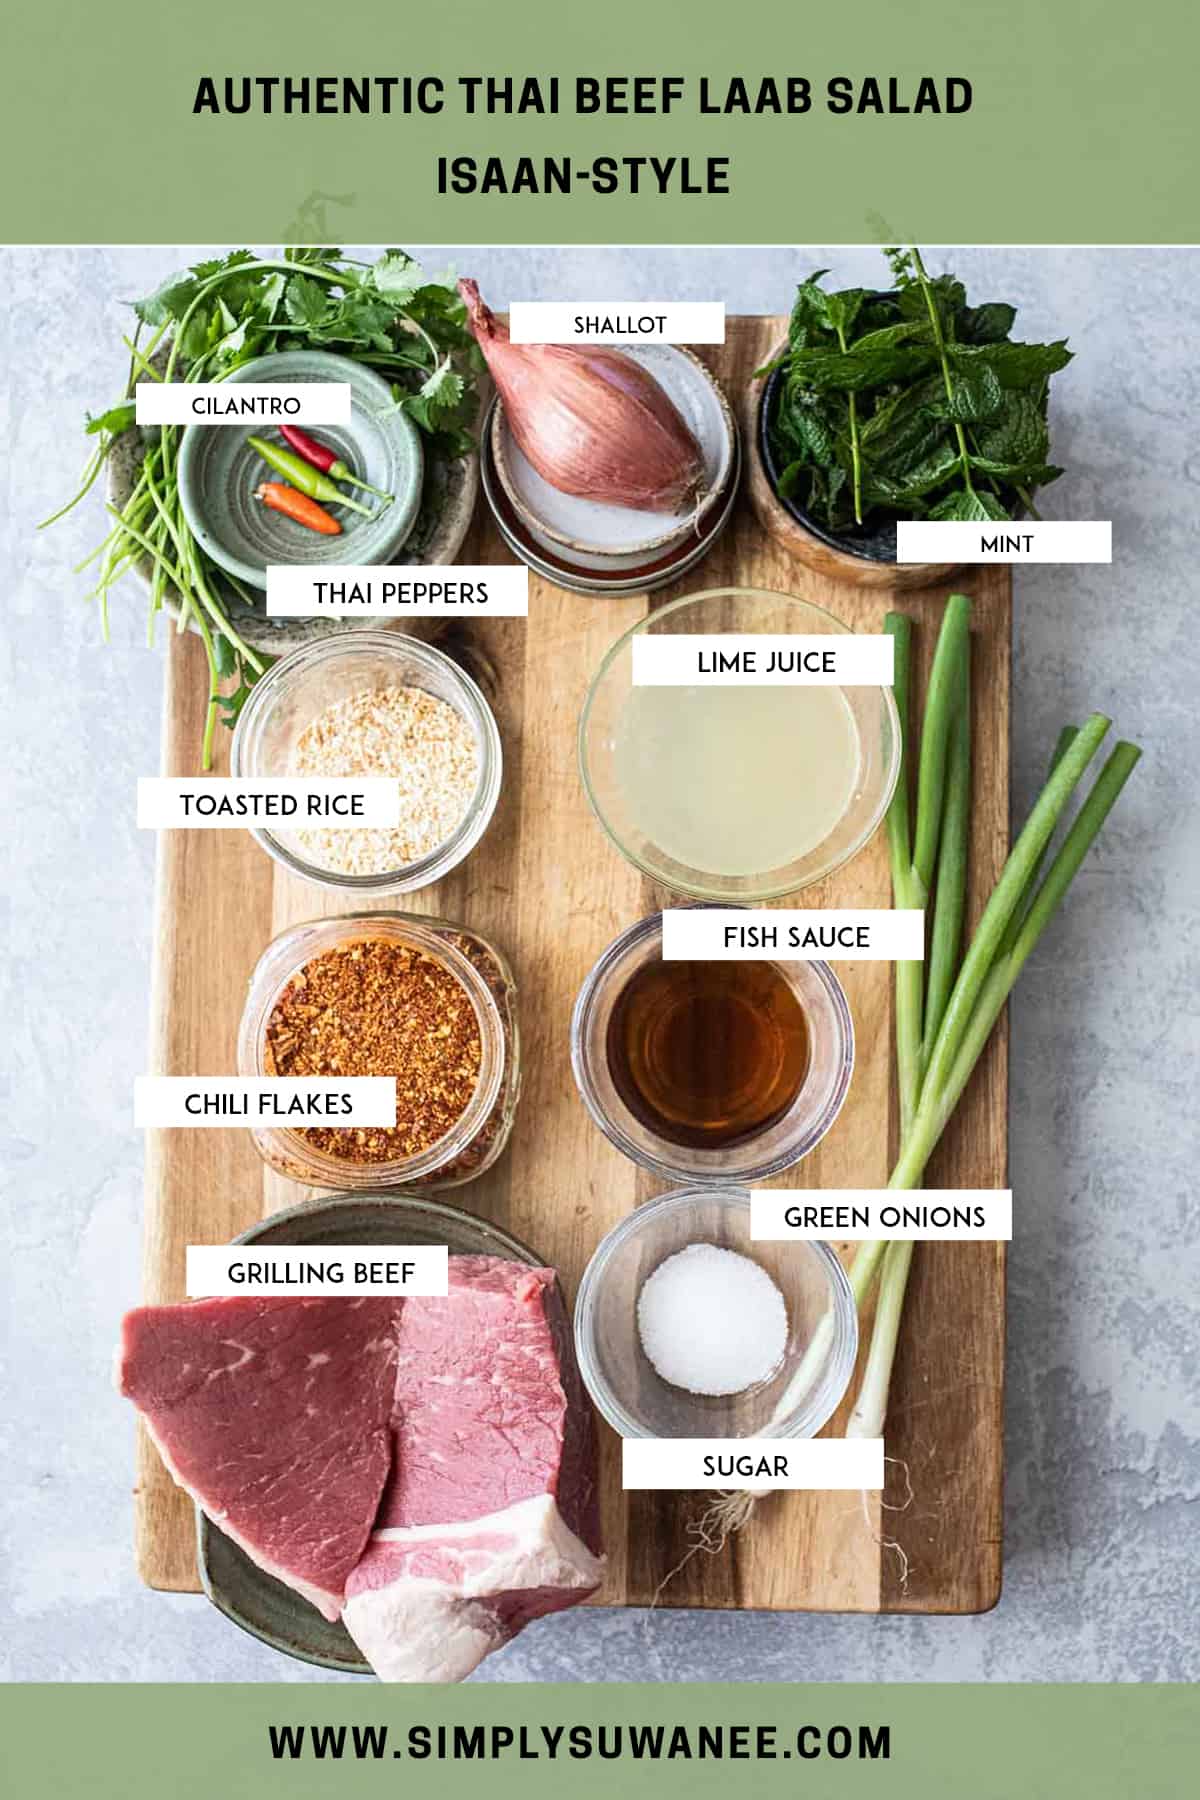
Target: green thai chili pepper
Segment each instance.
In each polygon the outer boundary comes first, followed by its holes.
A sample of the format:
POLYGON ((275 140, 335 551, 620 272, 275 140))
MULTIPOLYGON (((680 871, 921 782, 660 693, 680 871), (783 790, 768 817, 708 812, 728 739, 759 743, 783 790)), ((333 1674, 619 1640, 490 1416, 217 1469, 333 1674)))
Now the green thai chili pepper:
POLYGON ((345 495, 328 476, 291 451, 252 434, 247 441, 262 459, 302 493, 315 500, 342 505, 369 518, 375 516, 371 509, 345 495))

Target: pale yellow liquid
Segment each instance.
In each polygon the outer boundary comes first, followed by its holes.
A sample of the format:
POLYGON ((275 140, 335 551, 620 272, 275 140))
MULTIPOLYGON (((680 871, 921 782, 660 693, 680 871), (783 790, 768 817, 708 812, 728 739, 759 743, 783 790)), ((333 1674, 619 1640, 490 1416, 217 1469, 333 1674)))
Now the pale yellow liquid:
POLYGON ((846 811, 859 780, 861 750, 856 722, 841 688, 813 686, 711 687, 644 687, 630 688, 613 743, 616 771, 633 823, 659 851, 694 870, 727 877, 748 877, 774 871, 813 851, 829 837, 846 811))

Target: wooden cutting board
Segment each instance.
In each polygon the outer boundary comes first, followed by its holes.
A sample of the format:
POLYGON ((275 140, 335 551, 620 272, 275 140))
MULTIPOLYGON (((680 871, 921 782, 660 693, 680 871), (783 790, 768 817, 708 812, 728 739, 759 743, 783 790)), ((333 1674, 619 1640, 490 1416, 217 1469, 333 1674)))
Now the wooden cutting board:
MULTIPOLYGON (((618 932, 668 899, 619 857, 589 813, 577 772, 574 734, 587 685, 606 648, 651 605, 684 592, 733 583, 795 592, 827 607, 856 629, 878 630, 891 597, 811 575, 763 532, 743 495, 728 533, 680 587, 641 599, 577 597, 531 575, 528 620, 487 620, 469 628, 492 667, 506 765, 503 794, 490 830, 472 855, 435 888, 380 907, 457 919, 491 937, 512 959, 520 989, 524 1090, 511 1145, 492 1171, 448 1197, 507 1226, 560 1271, 569 1299, 596 1243, 632 1207, 662 1188, 608 1144, 586 1115, 569 1073, 568 1020, 578 988, 597 955, 618 932)), ((749 1525, 718 1554, 695 1554, 658 1597, 667 1606, 971 1613, 994 1605, 1000 1588, 1004 1315, 1004 1245, 942 1244, 917 1248, 888 1423, 889 1486, 883 1498, 796 1492, 761 1501, 749 1525)), ((150 1071, 214 1076, 234 1070, 237 1027, 249 974, 266 944, 292 922, 352 910, 351 905, 286 875, 241 831, 162 833, 158 874, 150 1071)), ((149 1303, 183 1298, 185 1245, 224 1240, 308 1193, 265 1170, 245 1132, 171 1130, 149 1137, 143 1282, 149 1303)), ((890 965, 852 962, 838 967, 854 1013, 859 1057, 848 1100, 832 1132, 779 1186, 867 1188, 885 1185, 895 1140, 890 965)), ((1007 568, 969 570, 956 584, 974 597, 975 771, 971 881, 972 919, 1007 854, 1011 582, 1007 568)), ((600 1428, 607 1574, 599 1603, 646 1605, 688 1547, 687 1526, 704 1508, 703 1496, 621 1493, 618 1439, 600 1428)), ((1006 1185, 1006 1034, 998 1031, 928 1173, 929 1185, 986 1188, 1006 1185)), ((193 1510, 141 1436, 135 1508, 138 1569, 152 1588, 196 1591, 193 1510)), ((199 641, 170 635, 162 769, 172 775, 197 773, 207 683, 199 641)), ((730 318, 726 345, 704 353, 735 402, 784 329, 779 318, 730 318)), ((882 906, 890 902, 883 833, 847 867, 804 897, 806 906, 882 906)), ((900 597, 917 622, 923 669, 927 666, 946 588, 900 597)), ((511 561, 482 504, 461 560, 476 563, 511 561)))

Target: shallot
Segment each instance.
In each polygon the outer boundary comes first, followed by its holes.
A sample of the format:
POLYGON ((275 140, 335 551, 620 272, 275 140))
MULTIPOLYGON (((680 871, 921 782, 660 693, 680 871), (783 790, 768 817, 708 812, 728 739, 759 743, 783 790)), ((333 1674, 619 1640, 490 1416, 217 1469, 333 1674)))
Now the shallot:
POLYGON ((515 442, 538 474, 560 492, 625 508, 677 514, 702 499, 704 458, 695 436, 664 389, 637 361, 617 351, 596 347, 511 344, 508 329, 484 303, 474 280, 463 279, 457 285, 468 311, 468 322, 496 383, 515 442))

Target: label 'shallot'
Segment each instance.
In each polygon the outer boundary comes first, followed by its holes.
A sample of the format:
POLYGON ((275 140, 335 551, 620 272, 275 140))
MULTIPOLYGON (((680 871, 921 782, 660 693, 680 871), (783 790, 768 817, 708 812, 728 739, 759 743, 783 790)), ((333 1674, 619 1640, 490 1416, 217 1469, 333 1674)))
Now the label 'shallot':
POLYGON ((513 344, 567 344, 575 342, 619 344, 657 343, 676 344, 719 344, 725 342, 725 305, 718 301, 623 300, 512 301, 509 314, 510 337, 513 344))

